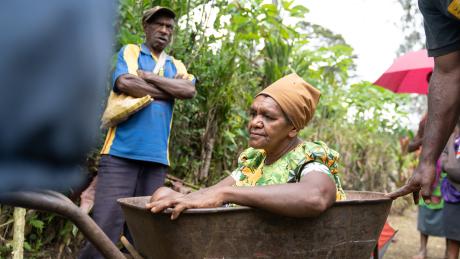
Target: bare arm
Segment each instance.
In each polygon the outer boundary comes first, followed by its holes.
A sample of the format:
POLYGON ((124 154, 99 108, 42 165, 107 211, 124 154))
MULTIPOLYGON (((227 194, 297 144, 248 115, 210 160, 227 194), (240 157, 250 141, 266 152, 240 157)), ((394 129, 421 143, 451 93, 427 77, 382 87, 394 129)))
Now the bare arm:
POLYGON ((317 216, 328 208, 334 203, 336 196, 336 188, 334 183, 326 174, 319 172, 311 172, 302 178, 300 182, 276 185, 249 187, 235 187, 228 184, 235 183, 233 179, 228 177, 222 181, 216 186, 192 193, 167 202, 160 201, 150 203, 146 206, 153 212, 156 213, 160 212, 169 207, 174 207, 171 218, 174 219, 178 217, 183 210, 191 208, 204 208, 217 207, 221 206, 225 203, 232 203, 261 208, 278 214, 295 217, 317 216))
POLYGON ((423 139, 424 134, 424 130, 426 125, 427 114, 425 114, 422 118, 419 124, 416 136, 409 142, 408 147, 408 152, 414 152, 418 150, 421 147, 423 139))
POLYGON ((115 84, 119 91, 131 96, 136 97, 142 97, 148 95, 152 96, 155 99, 170 100, 174 97, 162 90, 156 86, 148 83, 143 79, 137 76, 130 74, 125 74, 118 77, 115 84))
POLYGON ((300 182, 295 183, 250 187, 225 187, 222 191, 224 201, 247 206, 255 207, 267 210, 277 214, 295 217, 317 216, 323 212, 333 204, 336 198, 336 187, 330 177, 323 173, 319 172, 311 172, 302 178, 300 182))
MULTIPOLYGON (((146 204, 146 208, 151 209, 154 213, 154 206, 163 208, 157 210, 160 211, 166 208, 172 206, 175 199, 185 196, 185 194, 175 191, 170 188, 166 187, 160 187, 153 193, 151 197, 150 202, 146 204)), ((193 192, 196 197, 196 193, 201 193, 206 192, 211 189, 221 188, 227 186, 231 186, 236 182, 230 175, 218 183, 210 187, 201 189, 197 191, 193 192)))
POLYGON ((460 107, 460 50, 446 55, 435 58, 435 68, 430 86, 430 90, 428 106, 428 116, 423 141, 423 148, 421 156, 421 163, 435 164, 446 144, 450 136, 459 117, 460 107))
POLYGON ((159 76, 149 72, 138 70, 139 76, 147 82, 156 86, 160 89, 166 92, 175 98, 182 99, 190 99, 194 97, 196 93, 195 87, 192 81, 184 79, 176 78, 178 79, 173 79, 159 76))
POLYGON ((212 186, 208 187, 211 188, 218 188, 228 186, 233 186, 235 183, 235 181, 233 177, 232 176, 228 176, 216 184, 212 186))
POLYGON ((394 192, 388 195, 392 198, 396 198, 413 192, 415 202, 418 203, 420 189, 425 202, 430 203, 431 185, 435 178, 435 165, 454 127, 459 116, 460 110, 460 51, 456 51, 440 57, 435 57, 435 67, 432 78, 430 82, 430 88, 428 104, 428 116, 423 139, 422 150, 419 164, 414 173, 405 186, 394 192))

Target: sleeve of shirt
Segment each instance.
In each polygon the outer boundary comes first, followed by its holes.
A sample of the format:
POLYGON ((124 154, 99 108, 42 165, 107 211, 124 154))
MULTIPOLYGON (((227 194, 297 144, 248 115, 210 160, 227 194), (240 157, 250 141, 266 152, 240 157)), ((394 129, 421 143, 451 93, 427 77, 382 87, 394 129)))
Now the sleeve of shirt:
POLYGON ((238 163, 237 167, 231 174, 231 175, 237 183, 238 182, 243 180, 248 177, 243 173, 247 170, 252 170, 249 168, 258 168, 260 164, 264 161, 264 153, 259 150, 251 148, 248 148, 242 152, 238 158, 238 163))
POLYGON ((331 174, 336 174, 338 171, 338 163, 340 156, 336 151, 329 148, 325 143, 320 141, 311 142, 306 155, 306 164, 313 162, 318 162, 326 166, 331 174))
POLYGON ((115 84, 116 80, 122 75, 126 74, 130 74, 137 75, 138 63, 139 51, 140 51, 138 46, 133 44, 129 44, 121 48, 117 56, 117 60, 115 68, 113 73, 112 80, 112 84, 114 92, 118 93, 119 92, 115 84))
POLYGON ((237 182, 242 180, 244 177, 244 175, 241 170, 244 166, 243 164, 247 159, 247 153, 246 155, 247 150, 246 150, 242 152, 238 158, 238 162, 237 167, 231 174, 232 178, 237 182))
POLYGON ((237 169, 235 170, 231 173, 232 178, 237 182, 241 180, 243 174, 242 173, 240 170, 237 169))
POLYGON ((328 167, 325 165, 321 163, 317 162, 311 162, 307 164, 303 167, 303 168, 300 175, 301 178, 306 175, 314 171, 323 173, 327 175, 335 182, 335 180, 328 167))

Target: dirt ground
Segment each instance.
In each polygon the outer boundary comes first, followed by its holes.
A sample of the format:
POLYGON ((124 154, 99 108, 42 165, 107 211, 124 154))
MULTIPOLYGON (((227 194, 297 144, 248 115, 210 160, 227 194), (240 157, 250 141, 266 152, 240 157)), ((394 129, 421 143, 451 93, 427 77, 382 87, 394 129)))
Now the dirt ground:
MULTIPOLYGON (((388 220, 393 228, 399 230, 396 236, 396 241, 391 244, 384 256, 385 259, 401 259, 410 258, 418 253, 420 242, 420 235, 416 228, 417 216, 417 209, 414 205, 414 207, 406 211, 403 216, 395 215, 390 215, 388 220)), ((428 244, 428 258, 433 259, 439 259, 444 258, 445 246, 445 239, 437 237, 429 237, 428 244)))

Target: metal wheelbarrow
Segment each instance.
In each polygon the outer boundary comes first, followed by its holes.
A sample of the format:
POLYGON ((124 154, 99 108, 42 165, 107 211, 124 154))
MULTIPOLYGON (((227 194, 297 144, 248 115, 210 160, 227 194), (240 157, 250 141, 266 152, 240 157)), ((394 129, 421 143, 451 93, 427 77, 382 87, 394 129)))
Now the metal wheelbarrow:
POLYGON ((177 220, 170 221, 170 210, 159 214, 153 214, 144 207, 150 197, 134 197, 117 200, 122 207, 131 234, 134 240, 134 245, 141 255, 147 258, 354 258, 369 258, 373 251, 390 210, 392 200, 385 197, 383 193, 350 191, 346 193, 349 200, 336 202, 332 207, 318 217, 312 218, 293 218, 278 215, 261 210, 247 207, 237 207, 202 209, 190 209, 184 212, 177 220))
MULTIPOLYGON (((144 258, 369 258, 375 246, 390 209, 392 201, 381 193, 347 191, 348 200, 337 202, 323 214, 314 218, 293 218, 277 215, 264 211, 247 207, 238 207, 203 209, 188 209, 175 221, 170 220, 170 211, 154 214, 144 208, 149 196, 119 199, 137 250, 144 258)), ((125 258, 115 245, 109 240, 94 222, 64 195, 50 191, 41 191, 37 192, 18 192, 0 195, 0 203, 57 213, 72 220, 89 241, 107 258, 125 258)))

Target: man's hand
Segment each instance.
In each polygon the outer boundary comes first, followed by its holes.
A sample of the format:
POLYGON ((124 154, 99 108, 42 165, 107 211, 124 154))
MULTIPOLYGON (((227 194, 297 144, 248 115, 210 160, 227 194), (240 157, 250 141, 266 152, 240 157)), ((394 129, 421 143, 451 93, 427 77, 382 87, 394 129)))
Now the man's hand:
POLYGON ((402 136, 399 140, 401 148, 402 155, 406 155, 408 152, 408 146, 410 141, 409 137, 405 136, 403 138, 402 136))
POLYGON ((155 86, 169 94, 175 98, 182 99, 189 99, 195 97, 196 91, 193 81, 182 79, 186 76, 180 74, 173 78, 168 78, 156 75, 154 73, 140 70, 137 70, 138 76, 146 82, 155 86))
POLYGON ((178 74, 173 78, 177 79, 181 79, 186 80, 188 79, 188 75, 184 74, 178 74))
POLYGON ((387 196, 393 199, 412 193, 413 195, 414 203, 418 204, 420 194, 421 194, 426 204, 431 204, 432 183, 435 177, 435 165, 433 164, 419 163, 419 165, 412 176, 404 186, 397 190, 391 193, 387 194, 387 196))
POLYGON ((147 82, 143 79, 138 76, 130 74, 124 74, 117 79, 115 83, 118 90, 128 95, 135 97, 143 97, 146 95, 151 95, 154 99, 167 100, 172 100, 174 97, 169 94, 155 85, 147 82))
POLYGON ((137 70, 137 73, 139 77, 149 82, 152 81, 154 81, 156 77, 160 77, 159 76, 151 72, 141 70, 137 70))

